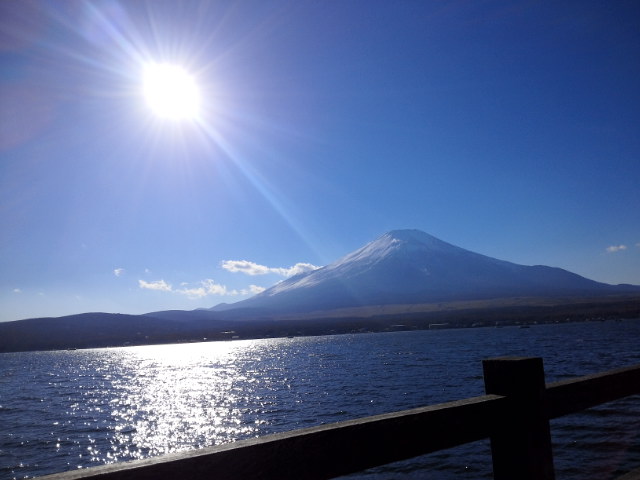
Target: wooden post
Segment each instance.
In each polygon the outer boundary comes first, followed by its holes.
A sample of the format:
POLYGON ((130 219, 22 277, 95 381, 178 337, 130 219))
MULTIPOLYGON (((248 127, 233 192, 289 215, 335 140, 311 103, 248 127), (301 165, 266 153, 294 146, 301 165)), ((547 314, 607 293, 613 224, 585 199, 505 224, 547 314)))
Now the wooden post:
POLYGON ((483 361, 484 380, 486 393, 506 396, 509 400, 509 407, 500 421, 491 437, 494 476, 495 480, 555 480, 549 423, 544 406, 544 396, 545 384, 542 358, 502 357, 483 361))

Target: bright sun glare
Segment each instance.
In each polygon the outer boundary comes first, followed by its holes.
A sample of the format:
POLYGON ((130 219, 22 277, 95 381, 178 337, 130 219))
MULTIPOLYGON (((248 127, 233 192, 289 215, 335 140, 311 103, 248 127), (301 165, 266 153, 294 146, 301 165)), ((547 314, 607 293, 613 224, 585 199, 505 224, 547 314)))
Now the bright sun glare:
POLYGON ((180 66, 168 64, 149 64, 144 67, 144 95, 149 106, 158 117, 171 120, 183 120, 194 119, 198 114, 200 102, 199 90, 193 77, 180 66))

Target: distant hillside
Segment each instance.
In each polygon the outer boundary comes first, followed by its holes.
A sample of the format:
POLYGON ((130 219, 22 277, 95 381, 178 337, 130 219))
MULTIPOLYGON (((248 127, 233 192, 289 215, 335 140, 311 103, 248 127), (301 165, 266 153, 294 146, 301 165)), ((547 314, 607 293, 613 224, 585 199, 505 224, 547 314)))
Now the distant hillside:
POLYGON ((497 326, 627 318, 640 318, 640 295, 588 298, 515 298, 423 304, 387 305, 266 316, 251 320, 241 316, 242 321, 218 318, 214 312, 190 311, 158 312, 177 319, 164 319, 148 315, 137 316, 100 313, 92 313, 56 318, 46 318, 0 323, 0 352, 71 349, 218 340, 231 340, 237 338, 255 338, 393 331, 397 330, 441 328, 463 328, 475 326, 497 326))
POLYGON ((226 330, 231 324, 223 321, 217 322, 209 314, 203 319, 193 312, 188 312, 188 322, 179 317, 181 312, 176 312, 176 319, 171 319, 145 315, 130 315, 103 313, 87 313, 56 318, 39 318, 0 323, 0 352, 28 350, 48 350, 78 348, 92 348, 112 346, 165 343, 188 340, 202 340, 204 332, 218 332, 226 330))

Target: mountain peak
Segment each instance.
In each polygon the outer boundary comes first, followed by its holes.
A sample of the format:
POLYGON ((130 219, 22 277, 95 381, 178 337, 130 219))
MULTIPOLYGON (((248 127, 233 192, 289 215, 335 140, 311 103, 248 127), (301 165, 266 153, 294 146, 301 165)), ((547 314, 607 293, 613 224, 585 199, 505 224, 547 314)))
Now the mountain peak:
POLYGON ((412 255, 418 252, 422 255, 455 250, 460 251, 465 250, 454 246, 420 230, 411 229, 389 231, 350 255, 338 261, 344 262, 347 259, 361 258, 363 256, 371 256, 371 259, 386 257, 390 255, 412 255))
POLYGON ((393 238, 400 240, 409 241, 417 241, 422 242, 434 240, 438 240, 436 238, 420 230, 416 229, 399 229, 397 230, 392 230, 384 234, 383 237, 387 236, 393 238))
POLYGON ((386 233, 373 242, 371 243, 390 241, 400 242, 408 244, 421 245, 431 247, 453 247, 453 246, 423 231, 415 229, 403 229, 399 230, 393 230, 386 233))

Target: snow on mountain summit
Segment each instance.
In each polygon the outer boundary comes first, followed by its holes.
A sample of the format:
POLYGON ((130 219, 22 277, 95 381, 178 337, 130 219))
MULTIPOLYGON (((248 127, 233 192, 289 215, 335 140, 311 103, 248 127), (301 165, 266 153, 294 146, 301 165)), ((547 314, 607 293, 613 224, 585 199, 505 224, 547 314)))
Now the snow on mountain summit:
POLYGON ((394 230, 383 235, 359 249, 343 257, 327 267, 329 269, 335 269, 360 263, 369 265, 394 256, 403 256, 409 259, 414 259, 418 256, 425 255, 433 255, 448 251, 463 250, 440 240, 424 232, 417 230, 394 230))
POLYGON ((356 277, 371 269, 376 264, 386 261, 399 262, 403 256, 406 262, 429 253, 434 254, 444 251, 457 248, 426 233, 418 230, 394 230, 383 235, 355 251, 320 269, 292 277, 280 283, 260 294, 260 296, 271 296, 299 288, 308 288, 328 280, 339 277, 344 280, 356 277))

